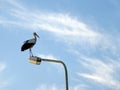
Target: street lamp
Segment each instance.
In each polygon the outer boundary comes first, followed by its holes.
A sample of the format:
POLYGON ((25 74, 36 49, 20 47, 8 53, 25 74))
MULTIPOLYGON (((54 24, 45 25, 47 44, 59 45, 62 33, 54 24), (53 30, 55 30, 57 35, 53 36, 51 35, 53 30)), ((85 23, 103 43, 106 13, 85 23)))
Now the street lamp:
POLYGON ((29 58, 29 62, 34 63, 32 64, 40 65, 40 64, 42 61, 51 62, 62 64, 64 68, 65 74, 66 88, 66 90, 69 90, 68 85, 68 75, 67 68, 64 62, 59 60, 50 59, 46 59, 35 56, 33 56, 29 58))

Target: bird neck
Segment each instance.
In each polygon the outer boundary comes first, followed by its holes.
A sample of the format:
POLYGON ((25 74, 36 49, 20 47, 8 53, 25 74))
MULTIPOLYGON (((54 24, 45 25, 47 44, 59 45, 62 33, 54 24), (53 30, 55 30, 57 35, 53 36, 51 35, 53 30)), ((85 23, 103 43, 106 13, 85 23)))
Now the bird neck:
POLYGON ((34 38, 36 42, 37 38, 34 34, 34 38))

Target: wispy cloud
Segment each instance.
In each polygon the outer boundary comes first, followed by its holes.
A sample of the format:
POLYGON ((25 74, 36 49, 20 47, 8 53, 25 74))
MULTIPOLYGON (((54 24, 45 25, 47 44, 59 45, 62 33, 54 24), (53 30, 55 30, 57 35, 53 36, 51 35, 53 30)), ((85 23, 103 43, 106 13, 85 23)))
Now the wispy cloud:
POLYGON ((68 42, 71 41, 75 43, 78 43, 78 39, 82 39, 80 40, 83 41, 90 42, 92 44, 96 44, 98 39, 102 38, 101 37, 101 34, 98 33, 90 28, 90 26, 89 26, 83 22, 82 22, 67 14, 61 13, 52 13, 38 12, 40 13, 36 12, 31 12, 27 11, 29 12, 24 11, 26 12, 20 11, 14 11, 13 15, 23 21, 21 22, 25 24, 21 24, 26 26, 23 27, 34 29, 32 30, 42 30, 46 31, 50 33, 52 33, 56 36, 61 38, 68 42), (28 18, 30 19, 27 19, 28 18))
MULTIPOLYGON (((108 45, 109 41, 112 38, 108 38, 106 35, 108 34, 98 32, 98 30, 96 30, 95 26, 91 26, 88 24, 78 19, 78 18, 67 13, 59 13, 49 12, 45 12, 38 10, 32 11, 31 9, 24 6, 23 3, 18 2, 18 0, 1 0, 6 4, 3 4, 4 7, 8 7, 6 11, 2 11, 2 14, 0 14, 1 19, 0 20, 0 24, 3 25, 11 25, 12 27, 17 26, 24 28, 26 28, 32 30, 36 30, 40 31, 41 30, 51 33, 55 34, 53 35, 62 38, 62 40, 68 43, 83 43, 83 42, 87 44, 88 45, 92 45, 94 46, 100 44, 100 42, 104 42, 101 44, 105 44, 108 45), (10 17, 7 17, 8 16, 10 17)), ((113 46, 112 44, 111 46, 113 46)))
MULTIPOLYGON (((49 62, 50 67, 54 67, 52 68, 57 69, 58 73, 62 73, 64 70, 62 64, 59 63, 49 62)), ((59 58, 54 56, 55 55, 50 54, 46 55, 42 54, 38 54, 38 56, 44 59, 47 59, 58 60, 56 61, 61 60, 59 58)))
POLYGON ((7 81, 6 78, 6 77, 1 76, 4 75, 4 70, 6 69, 7 65, 5 63, 1 63, 0 61, 0 90, 6 90, 6 87, 7 89, 10 84, 8 79, 7 81))
POLYGON ((6 64, 2 63, 0 63, 0 72, 4 71, 6 67, 6 64))
POLYGON ((118 90, 120 89, 120 85, 119 87, 120 83, 118 79, 117 81, 117 77, 115 77, 115 74, 119 72, 116 71, 120 68, 120 64, 119 66, 120 62, 118 61, 114 61, 108 60, 110 61, 106 63, 101 60, 90 58, 84 57, 82 58, 83 60, 83 64, 85 67, 86 68, 87 68, 88 73, 80 73, 78 72, 77 74, 82 77, 92 80, 94 80, 96 82, 100 83, 102 85, 106 85, 117 90, 118 90))
MULTIPOLYGON (((36 89, 37 90, 66 90, 64 86, 63 88, 61 85, 61 87, 54 84, 53 85, 41 84, 43 85, 39 85, 36 89)), ((77 85, 75 86, 69 86, 69 90, 88 90, 85 88, 88 88, 84 85, 77 85)))
POLYGON ((81 21, 75 17, 72 16, 66 13, 56 13, 52 12, 50 13, 46 12, 42 12, 38 10, 34 11, 32 11, 26 8, 22 5, 21 5, 15 1, 7 0, 7 4, 8 2, 10 5, 9 10, 6 12, 10 15, 11 19, 9 17, 9 19, 5 16, 1 16, 6 19, 5 20, 1 20, 0 23, 5 25, 19 26, 23 28, 27 28, 33 30, 43 30, 47 32, 52 33, 56 36, 60 38, 65 39, 63 41, 71 43, 77 43, 82 41, 83 42, 89 42, 91 44, 97 44, 98 40, 101 38, 101 34, 99 33, 94 29, 87 24, 82 21, 81 21), (80 39, 82 40, 79 40, 80 39))
MULTIPOLYGON (((54 85, 50 86, 52 85, 48 85, 44 84, 42 85, 41 85, 35 90, 58 90, 58 88, 54 85)), ((65 89, 60 89, 59 87, 59 90, 63 90, 65 89)))
MULTIPOLYGON (((120 46, 120 44, 119 39, 114 38, 113 35, 109 35, 103 32, 101 33, 97 31, 101 31, 96 29, 96 26, 90 26, 90 25, 84 22, 79 20, 78 18, 67 13, 61 13, 49 12, 45 12, 38 10, 32 11, 28 8, 23 5, 19 3, 15 0, 14 2, 11 0, 7 0, 6 2, 10 4, 10 6, 7 11, 1 13, 5 13, 7 12, 9 16, 9 18, 6 17, 8 16, 1 16, 0 23, 0 24, 5 26, 8 25, 12 27, 16 27, 26 28, 26 30, 39 31, 46 31, 47 33, 51 33, 56 37, 63 42, 67 43, 68 44, 74 44, 81 45, 83 49, 84 48, 95 48, 104 50, 108 51, 108 48, 113 54, 113 50, 115 54, 118 53, 118 47, 116 47, 116 45, 120 46), (97 48, 98 47, 100 48, 97 48)), ((118 36, 117 38, 119 38, 118 36)))
POLYGON ((59 59, 51 54, 46 55, 42 54, 40 54, 37 56, 41 56, 39 57, 49 59, 57 60, 59 59))

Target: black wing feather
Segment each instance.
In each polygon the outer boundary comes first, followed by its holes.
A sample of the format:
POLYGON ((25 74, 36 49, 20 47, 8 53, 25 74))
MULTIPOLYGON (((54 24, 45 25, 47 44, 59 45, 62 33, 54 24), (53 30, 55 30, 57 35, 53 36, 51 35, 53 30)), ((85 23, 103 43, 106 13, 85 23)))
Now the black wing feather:
POLYGON ((21 51, 23 51, 33 47, 34 43, 28 43, 29 40, 28 40, 26 41, 25 41, 21 48, 21 51))

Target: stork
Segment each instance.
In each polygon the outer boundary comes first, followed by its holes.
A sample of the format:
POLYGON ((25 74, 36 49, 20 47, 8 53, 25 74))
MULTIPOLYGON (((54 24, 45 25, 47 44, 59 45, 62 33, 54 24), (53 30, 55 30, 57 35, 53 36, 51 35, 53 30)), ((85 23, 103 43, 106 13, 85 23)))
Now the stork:
POLYGON ((25 50, 29 49, 30 55, 30 57, 34 55, 33 54, 31 48, 36 44, 37 38, 38 37, 39 39, 39 37, 36 32, 33 32, 33 35, 34 37, 35 38, 31 39, 24 41, 24 43, 21 48, 21 51, 25 51, 25 50))

